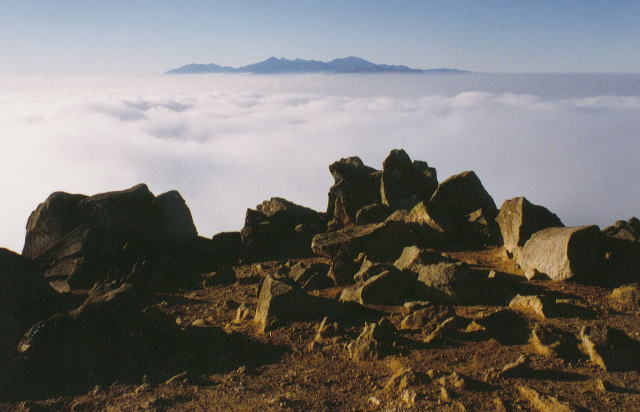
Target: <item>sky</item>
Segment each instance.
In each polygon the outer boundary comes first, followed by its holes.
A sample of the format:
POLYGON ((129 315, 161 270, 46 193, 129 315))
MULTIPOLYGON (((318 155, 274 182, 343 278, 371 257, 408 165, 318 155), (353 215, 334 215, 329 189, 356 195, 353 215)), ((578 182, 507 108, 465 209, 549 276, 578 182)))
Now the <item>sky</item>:
POLYGON ((354 55, 379 63, 404 64, 417 68, 449 67, 484 72, 639 72, 640 68, 640 2, 636 0, 510 0, 457 1, 453 0, 322 0, 109 0, 21 0, 0 2, 0 76, 35 75, 154 74, 189 63, 213 63, 238 66, 263 60, 271 56, 327 60, 354 55))

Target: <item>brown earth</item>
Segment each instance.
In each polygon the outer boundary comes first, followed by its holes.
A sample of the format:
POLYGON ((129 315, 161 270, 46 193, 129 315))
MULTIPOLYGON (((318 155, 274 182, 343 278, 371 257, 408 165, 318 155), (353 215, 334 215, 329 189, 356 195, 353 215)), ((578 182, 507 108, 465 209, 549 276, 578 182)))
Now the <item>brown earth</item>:
MULTIPOLYGON (((636 371, 606 372, 582 357, 571 361, 545 357, 536 353, 529 343, 502 344, 495 339, 464 331, 469 322, 485 313, 505 308, 516 292, 524 295, 541 294, 560 299, 561 316, 542 320, 527 314, 528 329, 538 322, 556 326, 579 337, 581 327, 597 319, 613 327, 623 329, 636 341, 640 336, 639 314, 616 312, 609 302, 610 289, 571 282, 555 282, 548 280, 528 281, 512 262, 504 260, 502 248, 481 251, 449 253, 455 258, 467 262, 475 269, 496 272, 491 280, 494 305, 452 306, 462 322, 446 340, 434 346, 424 345, 421 332, 399 331, 401 343, 380 361, 356 361, 349 359, 345 346, 361 332, 364 318, 345 325, 342 334, 311 350, 308 346, 315 336, 319 322, 292 322, 266 333, 258 333, 252 317, 237 325, 233 325, 237 306, 243 302, 251 311, 255 310, 260 279, 157 296, 155 307, 186 328, 196 321, 204 329, 216 326, 231 334, 243 336, 256 344, 245 347, 227 347, 220 355, 223 360, 217 368, 192 370, 159 380, 146 378, 112 382, 63 394, 36 396, 32 399, 0 404, 2 410, 34 411, 55 410, 91 411, 128 411, 211 410, 215 411, 298 410, 302 411, 365 410, 398 411, 402 410, 485 411, 498 410, 517 411, 536 410, 520 393, 518 387, 524 386, 572 405, 575 410, 607 411, 622 410, 640 410, 640 373, 636 371), (524 353, 531 361, 529 370, 517 377, 496 376, 496 372, 524 353), (421 378, 400 389, 386 384, 392 376, 409 367, 421 378), (464 379, 463 385, 445 384, 446 392, 442 388, 442 379, 455 372, 464 379)), ((261 277, 274 273, 280 261, 235 267, 238 277, 259 273, 261 277)), ((406 313, 404 307, 373 307, 397 327, 406 313)), ((337 297, 342 288, 336 287, 312 293, 325 297, 337 297)), ((321 258, 302 260, 329 263, 321 258)))

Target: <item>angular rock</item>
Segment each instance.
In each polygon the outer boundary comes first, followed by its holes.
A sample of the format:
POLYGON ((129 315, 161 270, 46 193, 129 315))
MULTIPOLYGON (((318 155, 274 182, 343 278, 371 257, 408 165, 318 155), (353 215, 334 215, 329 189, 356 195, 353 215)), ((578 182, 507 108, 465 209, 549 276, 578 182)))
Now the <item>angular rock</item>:
POLYGON ((45 279, 31 260, 6 249, 0 249, 0 362, 14 352, 15 345, 28 328, 36 322, 51 315, 58 307, 57 293, 49 287, 45 279))
POLYGON ((640 348, 640 344, 631 338, 622 330, 614 328, 601 324, 584 326, 580 333, 581 342, 580 346, 580 350, 586 354, 594 364, 609 372, 616 371, 633 369, 639 367, 640 348))
POLYGON ((635 217, 631 217, 628 221, 620 220, 615 222, 614 225, 607 227, 603 230, 603 234, 609 237, 632 242, 640 243, 640 220, 635 217))
POLYGON ((528 357, 524 355, 520 355, 516 360, 507 364, 497 373, 497 377, 504 377, 506 378, 527 376, 531 371, 530 366, 531 361, 528 357))
POLYGON ((601 238, 601 233, 597 226, 578 226, 576 227, 561 227, 544 229, 533 234, 531 238, 527 241, 518 258, 518 264, 525 270, 534 269, 548 276, 553 280, 560 281, 574 278, 578 279, 587 277, 601 266, 603 257, 601 238))
POLYGON ((527 341, 529 334, 529 329, 527 321, 518 314, 508 309, 502 309, 483 316, 474 320, 475 323, 485 329, 487 334, 502 344, 508 345, 515 344, 521 344, 527 341))
POLYGON ((395 339, 396 332, 394 327, 387 319, 383 318, 377 323, 366 323, 360 335, 353 341, 346 346, 350 357, 355 360, 368 361, 372 361, 382 359, 392 351, 392 344, 395 339))
POLYGON ((317 314, 318 308, 312 297, 306 294, 290 279, 276 279, 271 276, 267 276, 264 280, 261 287, 255 314, 254 320, 257 324, 260 331, 265 332, 274 328, 289 320, 297 320, 304 319, 317 314))
POLYGON ((27 222, 25 244, 22 252, 25 257, 31 258, 35 258, 48 249, 65 235, 85 222, 80 207, 80 201, 87 197, 83 195, 71 194, 63 192, 54 192, 31 213, 27 222))
POLYGON ((402 222, 387 221, 382 223, 345 228, 334 232, 320 233, 313 237, 311 248, 315 254, 332 258, 340 253, 346 253, 354 256, 363 251, 369 256, 381 260, 399 254, 403 247, 415 241, 415 235, 412 229, 402 222))
POLYGON ((415 205, 404 219, 405 222, 412 223, 424 226, 428 226, 438 232, 443 233, 447 232, 451 230, 452 222, 448 221, 444 218, 435 214, 430 203, 422 201, 415 205))
POLYGON ((446 338, 448 333, 455 330, 456 322, 457 318, 454 316, 448 318, 443 321, 430 333, 425 337, 423 341, 424 343, 433 345, 442 342, 446 338))
POLYGON ((610 296, 613 306, 620 310, 627 311, 640 311, 640 283, 631 283, 633 284, 624 285, 613 290, 610 296))
POLYGON ((354 281, 354 276, 361 266, 349 253, 338 253, 332 260, 330 268, 327 276, 338 286, 352 284, 354 281))
POLYGON ((394 209, 410 209, 420 201, 429 199, 438 185, 436 171, 428 166, 426 162, 412 162, 410 158, 405 151, 396 149, 391 151, 387 158, 383 161, 383 166, 381 188, 381 198, 383 203, 394 209))
POLYGON ((527 296, 523 296, 518 294, 512 299, 508 305, 510 309, 521 312, 528 313, 543 319, 547 318, 549 315, 549 309, 543 300, 538 296, 533 295, 527 296))
POLYGON ((517 197, 503 202, 495 221, 498 223, 504 244, 506 250, 512 253, 518 248, 523 246, 526 242, 535 232, 552 227, 562 227, 564 226, 558 217, 547 209, 541 206, 530 203, 525 197, 517 197))
POLYGON ((578 357, 577 348, 578 342, 574 335, 551 325, 536 324, 531 332, 530 342, 534 350, 539 354, 548 357, 556 357, 567 360, 573 360, 578 357))
POLYGON ((379 274, 386 271, 393 272, 397 272, 397 268, 393 265, 382 263, 376 263, 369 260, 365 258, 362 263, 358 271, 354 276, 354 281, 357 283, 363 283, 370 278, 379 274))
POLYGON ((472 171, 466 171, 456 175, 452 176, 440 183, 437 189, 429 201, 431 205, 437 213, 452 217, 458 217, 468 215, 482 208, 488 219, 495 219, 497 212, 496 205, 491 197, 484 188, 476 174, 472 171))
POLYGON ((155 200, 159 213, 159 221, 165 236, 169 239, 175 242, 186 242, 194 240, 198 235, 197 230, 194 224, 190 210, 180 193, 176 191, 169 191, 158 196, 155 200))
POLYGON ((191 250, 198 239, 189 210, 178 192, 168 192, 156 198, 145 185, 141 184, 126 190, 104 193, 88 197, 83 195, 72 195, 60 192, 54 193, 31 214, 27 226, 24 251, 28 256, 36 259, 46 276, 60 287, 89 288, 96 282, 123 278, 129 275, 137 263, 146 261, 148 268, 154 266, 155 277, 166 276, 168 272, 183 273, 175 267, 184 268, 194 262, 182 260, 183 250, 191 250))
POLYGON ((577 409, 568 402, 561 401, 555 397, 541 394, 535 390, 524 386, 518 386, 518 390, 522 398, 528 401, 535 410, 541 412, 577 412, 577 409))
POLYGON ((446 257, 436 250, 430 249, 423 249, 416 246, 410 246, 404 248, 400 257, 394 262, 394 266, 401 270, 407 270, 415 272, 419 272, 422 266, 436 264, 446 262, 455 262, 454 260, 446 257))
POLYGON ((323 215, 311 209, 300 206, 281 198, 272 198, 257 205, 256 210, 248 209, 245 220, 245 224, 241 232, 242 242, 249 260, 267 260, 280 258, 303 257, 311 255, 310 246, 312 237, 316 234, 324 231, 326 227, 326 221, 323 215))
POLYGON ((455 312, 448 306, 429 304, 427 307, 413 311, 403 319, 400 325, 400 329, 421 330, 430 330, 434 329, 442 322, 446 319, 455 316, 455 312))
POLYGON ((329 270, 329 265, 322 263, 316 263, 308 264, 304 262, 299 262, 290 268, 289 273, 289 277, 295 281, 300 286, 302 290, 311 290, 327 288, 333 285, 333 283, 330 278, 328 278, 327 274, 329 270))
POLYGON ((420 288, 416 292, 428 299, 433 299, 453 303, 466 303, 484 298, 487 290, 484 284, 487 279, 481 278, 471 271, 465 263, 459 262, 442 262, 437 264, 423 265, 415 268, 418 278, 420 288))
POLYGON ((370 167, 364 165, 359 157, 350 157, 341 159, 331 164, 329 169, 335 181, 334 185, 329 190, 328 199, 327 216, 330 222, 329 226, 332 230, 336 230, 355 222, 357 212, 364 206, 381 202, 380 195, 380 172, 370 167))
POLYGON ((355 225, 361 225, 379 223, 385 221, 393 211, 390 207, 384 204, 371 204, 365 206, 358 210, 355 221, 355 225))
POLYGON ((401 305, 404 301, 406 295, 410 286, 415 282, 415 278, 409 274, 404 273, 396 270, 392 271, 385 270, 381 273, 371 277, 362 283, 351 286, 343 290, 340 296, 340 301, 347 302, 356 302, 365 305, 401 305))

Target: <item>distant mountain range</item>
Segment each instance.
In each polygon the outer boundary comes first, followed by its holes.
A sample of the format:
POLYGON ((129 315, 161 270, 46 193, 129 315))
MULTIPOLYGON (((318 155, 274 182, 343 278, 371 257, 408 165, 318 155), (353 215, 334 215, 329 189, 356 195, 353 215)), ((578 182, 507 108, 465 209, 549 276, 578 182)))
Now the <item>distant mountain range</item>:
POLYGON ((472 73, 468 71, 446 68, 438 68, 422 70, 400 65, 375 64, 364 59, 356 57, 339 58, 328 62, 299 59, 291 60, 283 58, 272 57, 264 61, 236 68, 232 67, 213 64, 188 64, 178 68, 167 71, 166 74, 222 73, 246 73, 267 74, 290 73, 436 73, 447 74, 472 73))

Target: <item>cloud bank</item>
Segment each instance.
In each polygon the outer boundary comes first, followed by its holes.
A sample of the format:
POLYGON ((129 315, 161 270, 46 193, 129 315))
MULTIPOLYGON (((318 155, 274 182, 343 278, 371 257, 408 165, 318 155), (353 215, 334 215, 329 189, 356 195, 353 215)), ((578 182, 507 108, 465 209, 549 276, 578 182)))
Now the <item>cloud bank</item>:
POLYGON ((640 214, 640 93, 629 93, 623 82, 638 84, 639 77, 608 78, 598 95, 587 95, 573 82, 550 79, 562 86, 549 93, 549 82, 543 89, 540 76, 524 77, 509 91, 504 88, 515 82, 507 76, 329 76, 325 75, 273 76, 211 75, 116 78, 0 79, 1 172, 0 246, 21 250, 28 214, 54 190, 89 194, 126 188, 145 181, 156 194, 172 189, 180 190, 190 207, 201 236, 242 228, 245 209, 275 195, 321 210, 325 209, 327 192, 332 180, 327 167, 334 159, 357 154, 368 164, 378 168, 389 150, 402 147, 415 159, 425 160, 438 170, 440 180, 464 170, 475 170, 498 204, 510 197, 523 195, 557 213, 566 224, 611 224, 614 220, 640 214))

